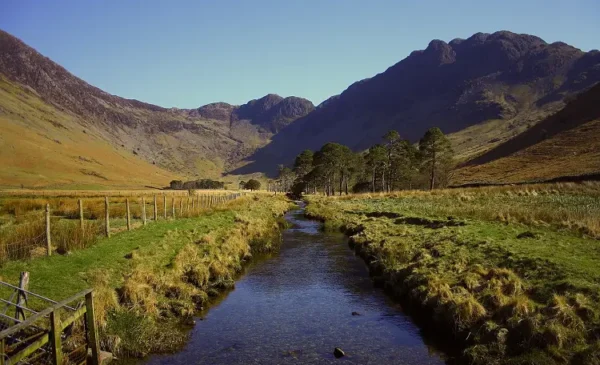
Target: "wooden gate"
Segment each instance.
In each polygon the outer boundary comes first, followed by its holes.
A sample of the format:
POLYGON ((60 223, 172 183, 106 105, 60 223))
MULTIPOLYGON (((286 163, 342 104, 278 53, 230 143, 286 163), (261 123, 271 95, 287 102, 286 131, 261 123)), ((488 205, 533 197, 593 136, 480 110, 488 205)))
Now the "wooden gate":
POLYGON ((9 300, 0 299, 5 305, 4 311, 0 313, 0 325, 3 330, 0 333, 0 365, 16 364, 20 362, 29 363, 50 363, 56 365, 67 363, 86 364, 91 354, 91 364, 100 365, 99 338, 94 318, 93 295, 92 289, 88 289, 62 301, 58 302, 27 290, 23 284, 28 280, 28 273, 22 273, 20 286, 16 286, 0 281, 0 288, 14 291, 9 300), (78 320, 82 320, 81 326, 83 330, 84 343, 66 353, 63 350, 63 337, 68 338, 67 334, 72 334, 74 325, 78 320), (39 312, 27 307, 27 299, 33 297, 50 305, 39 312), (15 317, 7 315, 7 309, 15 308, 15 317))

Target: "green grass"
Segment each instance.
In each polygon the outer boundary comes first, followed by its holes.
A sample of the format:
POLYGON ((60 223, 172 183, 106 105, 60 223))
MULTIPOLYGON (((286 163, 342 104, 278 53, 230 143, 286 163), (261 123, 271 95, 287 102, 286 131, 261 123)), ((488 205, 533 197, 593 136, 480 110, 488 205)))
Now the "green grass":
MULTIPOLYGON (((135 272, 138 263, 135 259, 126 257, 134 252, 145 257, 145 264, 157 270, 166 266, 189 241, 180 236, 193 232, 199 235, 222 229, 229 229, 234 226, 234 212, 221 210, 205 214, 200 217, 156 222, 140 228, 115 234, 110 238, 102 238, 93 247, 75 251, 67 256, 56 255, 29 260, 8 262, 0 270, 2 280, 13 284, 18 282, 20 272, 27 270, 30 274, 30 290, 57 301, 70 297, 84 289, 92 287, 96 289, 96 306, 99 311, 103 349, 117 353, 121 356, 143 356, 151 352, 173 351, 186 343, 186 334, 181 329, 176 318, 160 320, 155 316, 132 311, 126 306, 119 306, 115 291, 123 286, 127 277, 135 272)), ((30 296, 28 306, 40 310, 49 304, 30 296)), ((8 298, 11 292, 0 290, 1 297, 8 298)))
MULTIPOLYGON (((131 268, 131 260, 124 257, 135 249, 144 252, 153 249, 156 244, 172 231, 189 231, 194 230, 199 233, 207 233, 214 229, 232 227, 234 223, 234 214, 230 211, 218 211, 195 218, 153 222, 145 227, 119 233, 110 238, 101 238, 96 245, 90 248, 73 252, 67 256, 56 255, 49 257, 44 257, 29 261, 8 262, 0 270, 3 281, 14 283, 18 281, 20 272, 25 271, 31 272, 30 290, 57 300, 63 299, 84 289, 90 287, 86 274, 91 270, 105 270, 111 272, 112 286, 116 288, 122 282, 124 273, 131 268)), ((172 251, 163 252, 166 256, 153 256, 155 260, 169 261, 185 242, 183 240, 172 245, 172 251)))
MULTIPOLYGON (((7 263, 0 269, 2 281, 17 283, 20 271, 30 272, 30 290, 56 300, 64 299, 86 288, 94 288, 96 319, 100 327, 102 348, 121 356, 144 356, 151 352, 172 351, 185 343, 185 333, 178 329, 178 322, 185 321, 223 290, 231 287, 244 262, 251 258, 252 252, 276 249, 279 242, 279 218, 290 206, 282 196, 274 197, 264 195, 243 197, 226 203, 204 213, 199 217, 153 222, 145 227, 123 232, 101 239, 93 246, 63 256, 57 255, 7 263)), ((40 309, 48 304, 31 298, 28 306, 40 309)), ((1 296, 8 298, 9 291, 0 291, 1 296)))
POLYGON ((366 259, 376 280, 386 287, 390 293, 408 302, 431 319, 440 330, 458 339, 464 346, 463 361, 478 364, 533 363, 564 364, 600 356, 596 334, 600 332, 600 242, 597 238, 598 198, 598 186, 544 186, 549 193, 540 194, 542 187, 538 186, 535 194, 527 187, 439 191, 432 193, 398 193, 380 197, 361 196, 338 198, 311 197, 306 213, 325 221, 325 228, 345 230, 357 251, 366 259), (561 218, 589 220, 589 225, 566 224, 561 218), (532 237, 517 237, 527 231, 532 237), (510 212, 510 219, 506 219, 506 212, 510 212))

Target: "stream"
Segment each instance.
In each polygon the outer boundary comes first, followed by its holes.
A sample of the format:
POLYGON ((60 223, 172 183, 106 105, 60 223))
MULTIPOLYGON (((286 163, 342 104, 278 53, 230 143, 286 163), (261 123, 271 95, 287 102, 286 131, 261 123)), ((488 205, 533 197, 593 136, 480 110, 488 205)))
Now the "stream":
POLYGON ((286 219, 293 225, 283 232, 283 241, 279 252, 267 258, 255 258, 236 283, 235 289, 200 315, 185 348, 175 354, 151 356, 145 364, 328 364, 333 363, 356 364, 444 364, 443 355, 432 346, 426 343, 419 329, 394 301, 387 297, 381 289, 374 288, 364 262, 350 249, 344 235, 320 232, 320 223, 305 219, 302 209, 286 213, 286 219), (347 355, 337 360, 333 354, 334 347, 340 347, 347 355))

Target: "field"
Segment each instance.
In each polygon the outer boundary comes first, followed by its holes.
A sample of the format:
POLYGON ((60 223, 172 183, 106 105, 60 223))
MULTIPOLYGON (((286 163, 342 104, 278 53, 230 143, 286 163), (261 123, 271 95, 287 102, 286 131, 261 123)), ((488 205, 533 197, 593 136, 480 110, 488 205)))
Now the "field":
POLYGON ((515 363, 520 364, 542 363, 547 364, 585 363, 596 364, 600 356, 600 344, 597 339, 600 328, 600 268, 600 183, 562 184, 444 190, 429 192, 410 192, 381 195, 360 195, 334 198, 310 197, 307 214, 323 220, 327 229, 341 229, 351 237, 351 244, 366 260, 377 283, 430 321, 438 332, 446 332, 465 350, 459 354, 462 361, 477 364, 515 363))
POLYGON ((63 254, 76 249, 82 249, 94 244, 100 234, 107 234, 105 198, 108 197, 109 206, 108 210, 109 220, 108 231, 114 233, 127 229, 134 229, 144 225, 144 215, 146 223, 159 219, 168 219, 197 216, 205 209, 229 199, 236 197, 237 193, 221 191, 198 190, 191 193, 187 191, 164 191, 159 194, 155 191, 23 191, 0 191, 0 262, 47 255, 46 216, 45 208, 49 206, 51 241, 51 250, 63 254), (154 203, 156 197, 156 218, 154 203), (82 204, 80 213, 79 200, 82 204))
MULTIPOLYGON (((31 273, 30 290, 58 300, 90 287, 95 289, 97 321, 101 324, 101 346, 120 356, 142 356, 152 352, 172 350, 184 343, 186 336, 179 328, 179 323, 189 318, 221 291, 232 286, 234 277, 245 261, 251 258, 253 252, 275 249, 278 245, 279 223, 277 219, 290 205, 284 198, 253 195, 239 198, 200 212, 199 216, 181 219, 160 220, 139 229, 119 233, 110 238, 101 238, 85 249, 73 251, 66 255, 58 255, 6 262, 0 267, 0 276, 3 281, 16 283, 22 270, 31 273)), ((28 304, 34 308, 37 302, 33 301, 28 304)), ((8 293, 1 293, 2 297, 8 297, 8 293)))

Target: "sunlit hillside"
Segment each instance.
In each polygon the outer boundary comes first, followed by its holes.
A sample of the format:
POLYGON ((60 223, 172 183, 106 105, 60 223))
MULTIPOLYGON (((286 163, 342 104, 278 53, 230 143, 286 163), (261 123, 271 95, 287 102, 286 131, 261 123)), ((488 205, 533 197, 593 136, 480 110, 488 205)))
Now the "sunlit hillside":
POLYGON ((106 142, 99 131, 92 126, 82 127, 72 115, 63 112, 43 102, 32 90, 16 86, 5 79, 0 78, 0 159, 0 187, 24 187, 28 188, 60 186, 61 187, 94 189, 104 187, 162 187, 178 175, 138 158, 132 151, 116 148, 106 142))

